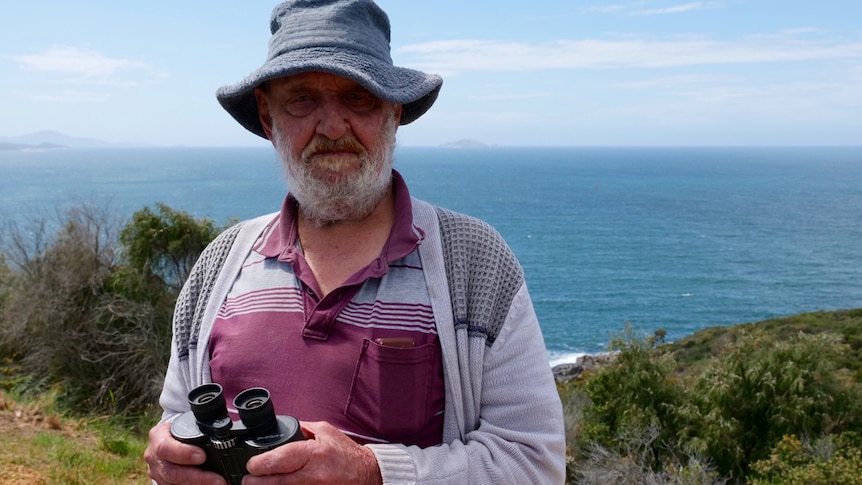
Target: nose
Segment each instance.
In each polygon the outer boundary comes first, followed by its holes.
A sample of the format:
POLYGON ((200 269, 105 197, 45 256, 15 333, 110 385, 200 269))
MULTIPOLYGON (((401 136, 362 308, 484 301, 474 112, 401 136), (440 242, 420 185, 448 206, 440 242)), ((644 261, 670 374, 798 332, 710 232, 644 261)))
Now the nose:
POLYGON ((319 116, 315 130, 317 134, 323 135, 332 140, 337 140, 341 138, 351 130, 350 122, 348 120, 349 109, 345 106, 341 100, 336 97, 324 97, 318 110, 319 116))

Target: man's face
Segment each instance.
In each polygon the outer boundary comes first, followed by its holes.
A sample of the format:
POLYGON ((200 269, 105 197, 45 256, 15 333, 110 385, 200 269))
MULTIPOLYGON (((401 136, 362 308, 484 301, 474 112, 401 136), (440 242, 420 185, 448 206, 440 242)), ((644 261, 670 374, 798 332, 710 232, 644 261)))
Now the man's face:
POLYGON ((269 83, 267 91, 257 90, 256 95, 262 123, 284 164, 290 190, 299 203, 301 214, 319 225, 360 220, 369 215, 385 196, 390 184, 396 133, 402 107, 381 100, 353 81, 330 74, 312 72, 274 80, 269 83))

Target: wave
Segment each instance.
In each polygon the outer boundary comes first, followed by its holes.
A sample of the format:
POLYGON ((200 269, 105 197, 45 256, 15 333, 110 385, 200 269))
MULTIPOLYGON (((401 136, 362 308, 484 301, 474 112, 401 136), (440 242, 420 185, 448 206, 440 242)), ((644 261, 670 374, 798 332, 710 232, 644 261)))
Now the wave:
POLYGON ((585 352, 572 352, 552 351, 548 351, 548 355, 549 365, 552 367, 563 364, 576 363, 579 358, 589 354, 585 352))

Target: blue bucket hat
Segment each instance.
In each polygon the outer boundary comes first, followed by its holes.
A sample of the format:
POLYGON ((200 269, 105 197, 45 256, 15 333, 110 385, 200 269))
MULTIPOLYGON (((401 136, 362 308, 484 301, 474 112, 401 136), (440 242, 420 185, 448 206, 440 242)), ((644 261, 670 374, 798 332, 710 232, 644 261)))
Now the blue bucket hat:
POLYGON ((218 89, 216 96, 221 105, 243 126, 253 133, 267 138, 259 120, 254 88, 269 80, 310 71, 331 73, 357 82, 377 97, 389 102, 403 105, 400 124, 405 125, 417 119, 429 109, 437 98, 442 82, 441 76, 394 66, 390 54, 390 24, 387 15, 372 0, 291 0, 274 7, 270 25, 272 36, 269 42, 269 52, 265 63, 241 82, 218 89))

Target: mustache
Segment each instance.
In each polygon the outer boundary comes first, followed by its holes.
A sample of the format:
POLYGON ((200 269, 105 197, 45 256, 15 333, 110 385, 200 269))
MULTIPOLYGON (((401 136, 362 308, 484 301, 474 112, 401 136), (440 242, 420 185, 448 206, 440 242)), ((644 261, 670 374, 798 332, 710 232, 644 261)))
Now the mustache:
POLYGON ((366 153, 365 147, 353 137, 351 136, 337 140, 331 140, 325 137, 318 136, 310 142, 302 152, 302 157, 304 161, 316 155, 334 152, 346 152, 355 154, 361 156, 366 153))

